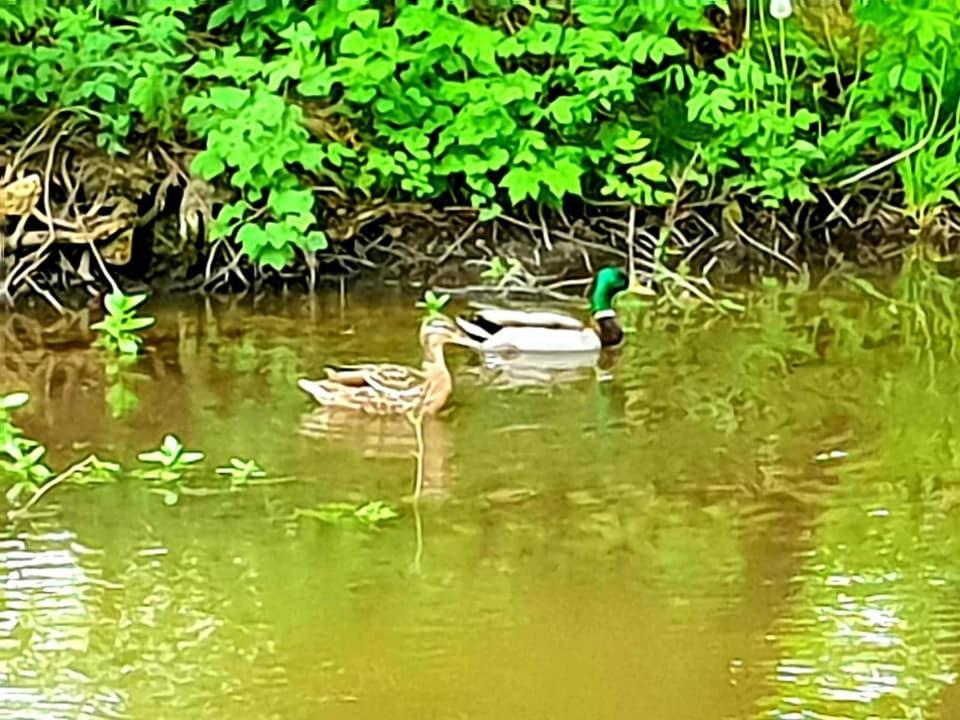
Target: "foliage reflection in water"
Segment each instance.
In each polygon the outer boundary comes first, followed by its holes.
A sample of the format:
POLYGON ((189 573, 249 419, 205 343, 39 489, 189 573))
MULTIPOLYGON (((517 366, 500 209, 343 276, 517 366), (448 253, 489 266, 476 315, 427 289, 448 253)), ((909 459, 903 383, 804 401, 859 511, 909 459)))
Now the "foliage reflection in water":
POLYGON ((1 328, 0 392, 28 391, 32 401, 15 416, 26 433, 47 445, 50 467, 64 467, 92 450, 129 468, 167 433, 207 455, 191 486, 229 488, 216 495, 191 494, 167 508, 131 475, 106 485, 59 488, 4 531, 0 550, 0 718, 223 718, 313 718, 325 710, 337 717, 717 718, 950 718, 960 711, 955 690, 960 620, 957 507, 960 503, 959 372, 951 360, 949 313, 919 315, 854 286, 830 296, 773 286, 746 299, 743 317, 690 322, 675 314, 640 314, 627 346, 603 376, 577 372, 558 385, 496 381, 467 354, 451 354, 457 383, 453 408, 424 425, 424 495, 415 512, 408 500, 415 471, 408 425, 335 423, 308 405, 294 382, 327 362, 367 357, 417 363, 416 314, 410 302, 285 299, 259 305, 159 305, 136 368, 138 401, 118 417, 106 397, 110 376, 82 318, 52 326, 24 316, 7 317, 1 328), (293 520, 298 508, 360 522, 293 520))

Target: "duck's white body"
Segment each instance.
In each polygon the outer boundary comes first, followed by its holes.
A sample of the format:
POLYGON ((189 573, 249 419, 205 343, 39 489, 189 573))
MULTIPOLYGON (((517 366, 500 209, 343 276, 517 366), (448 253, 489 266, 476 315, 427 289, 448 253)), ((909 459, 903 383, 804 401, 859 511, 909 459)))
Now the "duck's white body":
POLYGON ((468 336, 477 341, 484 352, 531 354, 535 355, 544 354, 538 359, 545 360, 551 353, 599 353, 602 344, 597 333, 576 318, 562 313, 547 311, 523 311, 489 308, 476 312, 476 322, 457 317, 457 324, 468 336))

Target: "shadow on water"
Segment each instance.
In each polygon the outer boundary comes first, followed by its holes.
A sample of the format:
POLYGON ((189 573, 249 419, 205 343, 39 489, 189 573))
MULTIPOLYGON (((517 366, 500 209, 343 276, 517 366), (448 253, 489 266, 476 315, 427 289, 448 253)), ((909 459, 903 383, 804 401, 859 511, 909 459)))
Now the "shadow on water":
POLYGON ((170 431, 207 453, 209 469, 234 457, 254 458, 272 474, 297 481, 184 500, 167 508, 135 478, 97 488, 58 488, 34 518, 7 525, 0 537, 0 718, 314 718, 325 712, 339 718, 844 718, 955 717, 960 711, 955 685, 960 617, 957 507, 960 502, 960 374, 947 347, 916 352, 904 329, 924 327, 861 293, 782 293, 773 287, 753 300, 745 317, 689 323, 670 316, 641 316, 626 348, 601 371, 564 370, 544 385, 538 371, 481 367, 463 351, 449 354, 457 383, 453 407, 424 424, 424 494, 415 512, 410 503, 417 441, 405 420, 365 422, 313 409, 294 382, 330 362, 375 358, 417 364, 416 317, 407 300, 274 299, 261 305, 190 303, 160 307, 146 357, 131 367, 110 367, 90 346, 89 320, 81 315, 58 323, 18 315, 0 320, 0 391, 28 390, 33 400, 16 418, 28 433, 47 443, 58 467, 90 449, 128 463, 170 431), (322 502, 384 499, 401 509, 400 520, 374 529, 290 520, 293 510, 322 502))

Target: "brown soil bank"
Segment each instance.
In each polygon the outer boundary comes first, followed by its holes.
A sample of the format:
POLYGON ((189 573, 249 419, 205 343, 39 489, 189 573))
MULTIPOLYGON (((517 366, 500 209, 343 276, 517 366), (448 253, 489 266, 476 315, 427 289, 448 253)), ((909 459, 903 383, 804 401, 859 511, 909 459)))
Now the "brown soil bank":
POLYGON ((665 208, 643 208, 614 203, 568 203, 562 210, 524 205, 494 219, 481 219, 473 208, 325 195, 323 224, 331 243, 329 249, 301 257, 284 271, 254 267, 231 240, 208 241, 208 231, 220 205, 229 200, 229 193, 203 182, 186 171, 194 152, 171 144, 143 142, 126 157, 109 156, 97 149, 91 135, 57 129, 54 116, 28 135, 0 148, 0 231, 0 301, 8 306, 23 296, 42 296, 55 305, 75 295, 96 294, 116 282, 123 288, 147 287, 160 292, 186 291, 233 292, 260 285, 314 287, 330 279, 363 275, 447 285, 475 282, 498 259, 534 284, 548 279, 559 287, 565 279, 585 276, 596 263, 633 263, 640 277, 650 283, 678 274, 707 286, 754 279, 761 274, 809 271, 814 275, 847 264, 864 271, 895 271, 905 250, 923 236, 945 255, 960 234, 960 208, 944 207, 921 229, 901 213, 893 183, 872 179, 840 191, 820 191, 816 202, 788 205, 771 212, 750 200, 680 186, 675 204, 665 208))

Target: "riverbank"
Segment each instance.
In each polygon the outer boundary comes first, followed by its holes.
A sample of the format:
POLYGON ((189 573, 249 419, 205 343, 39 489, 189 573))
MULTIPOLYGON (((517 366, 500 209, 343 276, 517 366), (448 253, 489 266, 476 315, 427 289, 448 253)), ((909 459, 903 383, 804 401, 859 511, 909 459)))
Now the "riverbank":
POLYGON ((743 197, 708 197, 701 188, 681 188, 669 207, 642 207, 613 203, 568 202, 561 209, 529 204, 491 218, 470 207, 317 194, 330 247, 299 256, 282 269, 257 264, 226 239, 211 240, 209 231, 229 194, 189 173, 193 152, 161 143, 137 148, 125 159, 97 150, 81 126, 76 134, 55 132, 50 122, 41 131, 5 148, 8 165, 16 166, 20 177, 0 189, 6 201, 3 297, 9 305, 32 295, 67 305, 117 285, 159 293, 195 292, 226 293, 262 288, 313 288, 363 280, 446 287, 507 284, 550 289, 570 286, 600 264, 633 265, 639 282, 652 286, 675 281, 705 289, 755 284, 764 276, 809 275, 816 278, 838 270, 870 275, 896 275, 906 254, 919 242, 947 257, 960 233, 960 209, 949 205, 927 220, 923 229, 899 210, 896 188, 870 185, 845 192, 827 189, 816 191, 814 200, 779 209, 762 208, 743 197))

